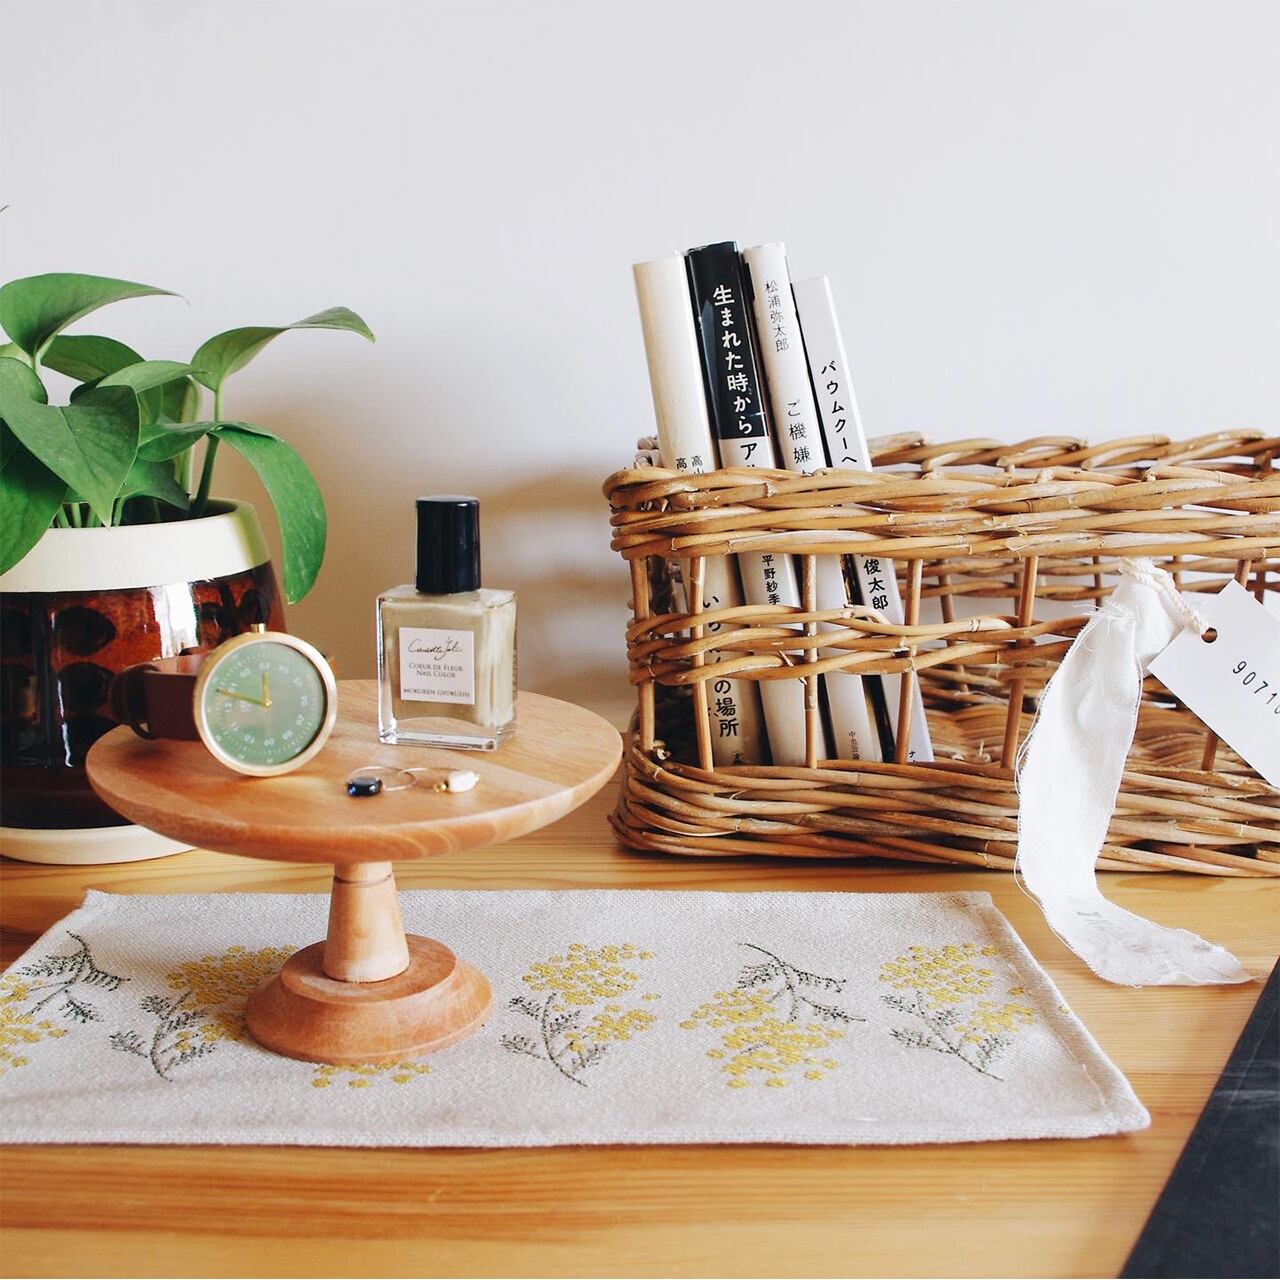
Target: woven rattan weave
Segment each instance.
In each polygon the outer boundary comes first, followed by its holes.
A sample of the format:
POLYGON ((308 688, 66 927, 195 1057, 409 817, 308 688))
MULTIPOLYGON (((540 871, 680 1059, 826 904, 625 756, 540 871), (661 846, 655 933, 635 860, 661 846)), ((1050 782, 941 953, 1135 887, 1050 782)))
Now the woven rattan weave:
MULTIPOLYGON (((630 563, 634 610, 626 644, 639 705, 624 758, 624 787, 612 822, 623 843, 636 849, 704 856, 881 857, 1009 869, 1016 848, 1017 806, 1012 766, 1045 684, 1094 606, 1115 586, 1119 559, 1147 556, 1170 571, 1184 592, 1216 592, 1233 576, 1260 599, 1280 589, 1280 438, 1225 431, 1186 442, 1146 436, 1092 446, 1069 438, 1036 438, 1014 445, 978 439, 934 445, 914 436, 873 441, 874 473, 830 470, 810 476, 772 470, 723 470, 697 475, 647 467, 615 473, 604 485, 612 510, 613 546, 630 563), (839 669, 867 674, 903 672, 921 685, 936 762, 911 765, 904 716, 898 726, 896 764, 822 759, 818 675, 839 669), (806 681, 807 766, 714 766, 707 681, 731 673, 741 679, 806 681), (696 609, 704 558, 744 551, 791 552, 802 570, 802 608, 754 605, 693 614, 675 610, 672 579, 683 574, 696 609), (905 625, 892 625, 867 608, 820 612, 814 608, 814 556, 855 552, 893 559, 904 598, 905 625)), ((1147 679, 1137 733, 1099 868, 1195 871, 1223 875, 1280 875, 1280 793, 1268 785, 1151 677, 1147 679)))

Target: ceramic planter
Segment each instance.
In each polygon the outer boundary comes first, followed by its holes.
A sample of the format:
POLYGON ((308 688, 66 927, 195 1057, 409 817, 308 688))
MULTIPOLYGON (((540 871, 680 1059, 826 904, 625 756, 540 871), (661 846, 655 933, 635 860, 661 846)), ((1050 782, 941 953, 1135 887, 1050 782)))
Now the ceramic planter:
POLYGON ((50 530, 19 564, 0 577, 0 822, 6 830, 101 829, 126 823, 96 796, 85 777, 84 760, 91 745, 114 725, 105 706, 112 675, 133 664, 175 654, 193 644, 216 644, 261 622, 284 629, 283 603, 256 515, 249 504, 210 503, 210 514, 198 520, 114 528, 50 530))

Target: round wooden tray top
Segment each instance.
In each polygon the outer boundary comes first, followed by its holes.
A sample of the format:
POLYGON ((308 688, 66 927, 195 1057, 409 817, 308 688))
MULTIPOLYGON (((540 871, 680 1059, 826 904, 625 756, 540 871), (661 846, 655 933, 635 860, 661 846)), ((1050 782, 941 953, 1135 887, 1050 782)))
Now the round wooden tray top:
POLYGON ((340 681, 338 722, 325 748, 299 771, 273 778, 250 778, 220 765, 199 742, 145 741, 124 727, 107 734, 90 751, 86 767, 93 786, 111 806, 135 823, 197 847, 273 860, 352 863, 416 858, 500 842, 542 827, 572 811, 602 787, 618 766, 621 735, 600 716, 568 703, 532 693, 519 694, 516 731, 511 740, 493 753, 379 743, 376 686, 373 681, 340 681), (475 790, 459 794, 433 792, 425 775, 415 787, 359 800, 346 795, 345 778, 365 764, 392 767, 431 767, 474 770, 481 778, 475 790))
POLYGON ((545 826, 580 805, 609 781, 620 759, 621 735, 602 718, 568 703, 530 693, 519 694, 517 730, 495 753, 384 745, 377 740, 376 687, 372 681, 340 681, 338 722, 324 750, 295 773, 266 779, 237 775, 218 763, 199 742, 143 741, 125 727, 109 733, 91 748, 87 762, 89 781, 104 799, 133 822, 204 848, 267 859, 335 863, 327 939, 298 951, 248 999, 246 1027, 261 1044, 290 1057, 337 1063, 400 1061, 445 1047, 476 1030, 487 1016, 492 996, 486 977, 438 941, 403 934, 392 863, 499 842, 545 826), (472 769, 481 779, 473 791, 456 794, 432 791, 428 774, 413 787, 366 798, 348 797, 344 780, 363 765, 406 768, 472 769))

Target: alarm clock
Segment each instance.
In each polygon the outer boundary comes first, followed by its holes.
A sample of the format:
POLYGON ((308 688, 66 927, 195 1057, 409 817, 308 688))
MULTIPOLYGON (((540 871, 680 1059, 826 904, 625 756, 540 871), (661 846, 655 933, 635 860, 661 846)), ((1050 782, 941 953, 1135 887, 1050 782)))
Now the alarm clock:
POLYGON ((200 740, 216 759, 229 768, 250 776, 276 776, 296 769, 314 757, 328 740, 337 716, 337 691, 333 672, 322 654, 309 643, 287 633, 255 629, 209 650, 189 650, 178 656, 132 667, 116 676, 110 691, 110 706, 114 716, 144 738, 200 740))

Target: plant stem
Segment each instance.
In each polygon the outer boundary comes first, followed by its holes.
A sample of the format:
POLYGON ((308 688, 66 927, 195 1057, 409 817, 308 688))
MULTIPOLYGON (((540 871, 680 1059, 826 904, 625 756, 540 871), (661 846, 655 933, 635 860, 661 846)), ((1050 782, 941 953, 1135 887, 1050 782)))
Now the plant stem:
POLYGON ((54 523, 56 527, 68 530, 71 526, 64 507, 59 507, 54 518, 54 523))
MULTIPOLYGON (((219 441, 216 436, 211 434, 206 437, 206 449, 198 488, 192 506, 192 518, 199 518, 205 513, 219 441)), ((222 392, 220 384, 214 391, 213 421, 222 421, 222 392)))
POLYGON ((198 488, 192 506, 192 515, 194 519, 204 515, 212 478, 213 467, 219 443, 217 438, 211 435, 206 437, 206 449, 198 488))
POLYGON ((83 519, 79 502, 73 502, 66 507, 72 528, 83 528, 83 519))

